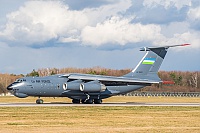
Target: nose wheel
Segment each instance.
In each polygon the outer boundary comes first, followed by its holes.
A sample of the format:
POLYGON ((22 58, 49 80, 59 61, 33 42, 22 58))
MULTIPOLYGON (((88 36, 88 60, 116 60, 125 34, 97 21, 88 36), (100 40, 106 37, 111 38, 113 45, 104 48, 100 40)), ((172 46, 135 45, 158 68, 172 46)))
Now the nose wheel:
POLYGON ((36 104, 43 104, 44 101, 41 99, 37 99, 36 102, 36 104))

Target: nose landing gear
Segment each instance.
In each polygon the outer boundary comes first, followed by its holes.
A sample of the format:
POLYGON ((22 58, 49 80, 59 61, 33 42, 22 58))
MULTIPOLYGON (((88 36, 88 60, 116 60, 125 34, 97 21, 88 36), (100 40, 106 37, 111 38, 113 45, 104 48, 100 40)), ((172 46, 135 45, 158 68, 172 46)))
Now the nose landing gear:
POLYGON ((44 101, 43 100, 39 98, 39 99, 36 100, 36 104, 43 104, 44 101))

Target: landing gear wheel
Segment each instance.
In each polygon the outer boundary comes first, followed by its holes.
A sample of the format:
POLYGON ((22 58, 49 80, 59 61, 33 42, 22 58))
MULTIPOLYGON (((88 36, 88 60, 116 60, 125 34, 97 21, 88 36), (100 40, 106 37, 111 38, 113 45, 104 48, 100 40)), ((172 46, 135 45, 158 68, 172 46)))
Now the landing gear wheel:
POLYGON ((81 99, 81 103, 84 104, 93 104, 93 99, 87 99, 89 100, 85 99, 81 99))
POLYGON ((78 99, 72 99, 72 103, 74 103, 79 104, 80 102, 80 100, 78 99))
POLYGON ((85 99, 81 99, 81 103, 83 104, 87 103, 85 101, 85 99))
POLYGON ((87 99, 85 103, 88 104, 93 104, 93 99, 88 99, 88 101, 87 99))
POLYGON ((41 99, 37 99, 36 102, 36 104, 43 104, 44 101, 41 99))
POLYGON ((101 104, 102 102, 102 100, 100 99, 94 99, 94 103, 97 104, 101 104))

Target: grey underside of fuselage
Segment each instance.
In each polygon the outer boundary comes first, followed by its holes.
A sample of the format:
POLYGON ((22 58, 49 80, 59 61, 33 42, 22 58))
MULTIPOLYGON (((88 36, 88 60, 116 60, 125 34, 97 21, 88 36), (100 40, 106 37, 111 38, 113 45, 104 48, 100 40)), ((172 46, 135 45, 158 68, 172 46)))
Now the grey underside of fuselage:
POLYGON ((102 92, 98 92, 94 93, 96 92, 90 93, 84 93, 80 91, 67 91, 62 94, 62 95, 66 96, 70 98, 84 99, 87 98, 87 94, 90 95, 90 98, 97 99, 102 99, 110 97, 116 95, 120 94, 124 94, 130 92, 141 88, 145 86, 137 85, 131 85, 129 86, 107 86, 107 89, 104 91, 102 92))
POLYGON ((95 92, 85 93, 80 91, 68 90, 63 91, 62 87, 58 88, 56 87, 58 86, 50 87, 46 87, 48 86, 42 87, 37 86, 39 88, 33 87, 36 88, 31 91, 31 89, 27 90, 27 95, 31 96, 46 97, 66 97, 74 99, 86 99, 89 94, 90 96, 90 98, 97 99, 102 99, 110 97, 116 95, 120 94, 124 94, 141 88, 145 86, 141 85, 129 85, 127 86, 107 86, 107 89, 105 91, 99 92, 95 92))

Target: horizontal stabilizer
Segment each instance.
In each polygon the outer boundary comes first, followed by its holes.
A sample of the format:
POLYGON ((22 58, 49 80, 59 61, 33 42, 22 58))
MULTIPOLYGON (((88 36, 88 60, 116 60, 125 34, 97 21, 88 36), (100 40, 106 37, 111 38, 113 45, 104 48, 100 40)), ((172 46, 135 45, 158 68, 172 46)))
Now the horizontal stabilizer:
POLYGON ((168 46, 156 47, 144 47, 139 50, 142 51, 150 51, 152 49, 158 49, 163 48, 167 49, 171 47, 183 46, 187 46, 192 44, 181 44, 179 45, 172 45, 168 46))

